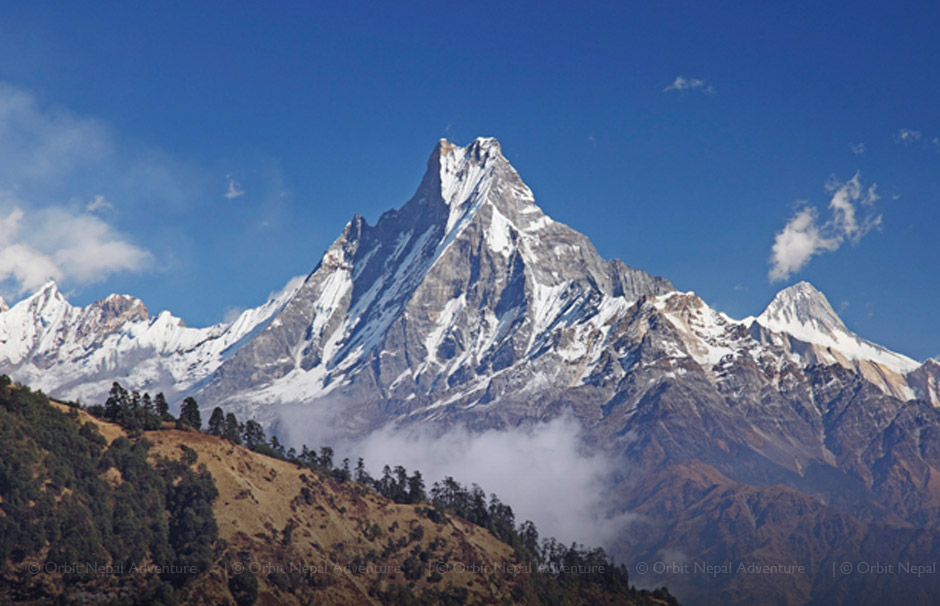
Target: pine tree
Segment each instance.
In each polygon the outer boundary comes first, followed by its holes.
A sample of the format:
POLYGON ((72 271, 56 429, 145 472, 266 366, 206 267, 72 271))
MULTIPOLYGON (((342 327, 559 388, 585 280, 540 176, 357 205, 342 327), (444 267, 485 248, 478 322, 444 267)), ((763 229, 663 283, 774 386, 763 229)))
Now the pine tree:
POLYGON ((320 450, 320 458, 319 456, 320 466, 326 471, 331 471, 333 467, 333 457, 334 453, 332 448, 324 446, 320 450))
POLYGON ((198 430, 201 429, 201 417, 198 405, 194 398, 188 397, 184 399, 181 409, 180 416, 180 421, 189 425, 198 430))
POLYGON ((254 420, 249 420, 245 425, 243 434, 245 446, 250 449, 254 449, 261 445, 266 443, 266 437, 262 426, 254 420))
POLYGON ((112 421, 119 421, 122 416, 124 411, 129 407, 129 393, 118 383, 114 381, 105 404, 105 418, 112 421))
POLYGON ((413 504, 420 503, 426 500, 425 485, 422 475, 419 470, 415 470, 411 477, 408 480, 408 502, 413 504))
POLYGON ((234 414, 230 412, 225 417, 224 428, 222 432, 223 437, 236 444, 242 444, 241 435, 241 426, 234 414))
POLYGON ((161 392, 154 397, 154 405, 157 414, 164 421, 174 421, 173 417, 169 413, 169 409, 168 404, 163 393, 161 392))
POLYGON ((284 447, 276 435, 272 435, 270 439, 270 446, 273 451, 278 455, 283 457, 285 453, 284 447))
POLYGON ((225 415, 221 407, 216 406, 213 410, 210 417, 207 428, 207 433, 216 436, 222 436, 225 428, 225 415))
POLYGON ((359 456, 355 471, 355 481, 362 484, 370 485, 372 481, 371 477, 366 470, 363 458, 359 456))

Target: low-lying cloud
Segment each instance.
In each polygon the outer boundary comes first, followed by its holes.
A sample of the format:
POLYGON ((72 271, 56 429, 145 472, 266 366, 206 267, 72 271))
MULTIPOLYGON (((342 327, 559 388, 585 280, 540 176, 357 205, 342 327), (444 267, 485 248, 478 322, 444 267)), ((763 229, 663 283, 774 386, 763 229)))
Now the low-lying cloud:
POLYGON ((833 194, 828 206, 829 217, 821 223, 819 211, 815 206, 803 206, 776 236, 772 247, 768 277, 772 282, 786 279, 806 266, 813 257, 822 253, 836 251, 847 241, 856 245, 863 236, 881 224, 882 218, 875 206, 878 199, 875 183, 867 188, 863 187, 859 173, 844 183, 832 178, 825 188, 833 194))
POLYGON ((611 540, 633 520, 630 514, 609 515, 605 490, 615 469, 609 458, 584 452, 580 425, 571 418, 563 417, 533 426, 476 433, 463 429, 452 429, 441 435, 433 435, 429 429, 383 429, 372 434, 355 447, 362 455, 371 473, 378 474, 383 464, 402 465, 411 470, 420 470, 428 485, 449 475, 466 486, 475 483, 513 508, 518 523, 530 519, 536 524, 542 537, 552 536, 566 543, 576 541, 590 545, 609 545, 611 540))

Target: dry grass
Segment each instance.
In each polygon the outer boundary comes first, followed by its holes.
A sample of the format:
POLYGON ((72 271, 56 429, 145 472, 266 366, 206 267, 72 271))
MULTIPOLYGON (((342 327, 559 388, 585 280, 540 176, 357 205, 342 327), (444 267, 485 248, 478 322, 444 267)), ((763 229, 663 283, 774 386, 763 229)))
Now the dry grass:
MULTIPOLYGON (((437 525, 421 513, 422 506, 396 504, 357 483, 339 483, 312 470, 256 453, 219 438, 193 431, 163 429, 142 434, 152 445, 150 457, 181 458, 185 447, 193 450, 212 475, 220 494, 212 506, 224 545, 216 564, 187 597, 190 603, 215 604, 231 599, 226 584, 240 566, 252 569, 259 582, 259 604, 381 604, 369 594, 370 587, 400 583, 408 585, 416 595, 426 588, 467 587, 470 603, 499 603, 518 584, 528 584, 526 576, 505 571, 515 565, 512 549, 485 530, 451 516, 448 522, 437 525), (424 556, 420 577, 411 580, 404 578, 405 560, 424 556), (437 569, 444 573, 440 579, 428 578, 437 569), (364 565, 366 571, 355 573, 354 567, 364 565), (285 536, 285 529, 291 527, 289 542, 285 536), (446 562, 444 571, 437 563, 446 562)), ((127 434, 122 428, 78 410, 80 422, 93 422, 109 442, 127 434)), ((105 475, 110 483, 121 482, 120 475, 105 475)), ((73 410, 57 402, 59 409, 73 410)))

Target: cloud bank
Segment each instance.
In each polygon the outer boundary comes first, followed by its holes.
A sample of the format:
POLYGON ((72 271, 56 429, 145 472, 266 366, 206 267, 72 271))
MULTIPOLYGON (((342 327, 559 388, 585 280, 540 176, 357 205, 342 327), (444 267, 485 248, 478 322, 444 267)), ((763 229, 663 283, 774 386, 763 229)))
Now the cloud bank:
POLYGON ((371 474, 379 474, 383 464, 402 465, 411 470, 420 469, 428 485, 449 475, 465 485, 476 483, 512 507, 518 524, 528 519, 534 521, 543 539, 551 535, 566 543, 576 541, 589 545, 606 545, 633 520, 631 514, 610 515, 606 509, 605 488, 615 470, 613 462, 598 454, 588 454, 583 451, 579 424, 571 418, 564 417, 530 427, 474 433, 464 429, 452 429, 443 435, 435 436, 425 429, 383 429, 372 434, 354 448, 364 457, 371 474))
POLYGON ((866 189, 862 185, 858 172, 853 178, 843 183, 832 178, 825 188, 833 193, 828 207, 830 214, 827 220, 821 224, 818 209, 812 206, 807 206, 799 210, 776 236, 772 247, 768 277, 771 282, 784 280, 804 268, 815 255, 838 250, 846 241, 857 244, 864 235, 881 224, 882 216, 876 212, 875 204, 879 198, 875 183, 866 189))

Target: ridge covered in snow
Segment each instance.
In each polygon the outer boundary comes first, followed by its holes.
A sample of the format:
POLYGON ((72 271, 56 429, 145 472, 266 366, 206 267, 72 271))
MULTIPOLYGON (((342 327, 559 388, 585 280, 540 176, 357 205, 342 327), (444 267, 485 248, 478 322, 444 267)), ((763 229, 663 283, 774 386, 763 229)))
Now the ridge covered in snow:
POLYGON ((800 341, 833 349, 852 360, 866 360, 878 363, 898 373, 907 373, 919 367, 921 363, 863 339, 848 329, 833 309, 824 295, 808 282, 803 281, 780 291, 756 321, 762 326, 772 331, 787 334, 800 341))
POLYGON ((142 301, 129 296, 113 294, 86 307, 73 307, 61 294, 55 282, 49 282, 36 292, 0 315, 0 368, 17 380, 63 397, 98 401, 114 381, 121 381, 135 389, 166 392, 169 398, 185 392, 213 371, 242 344, 275 315, 300 284, 300 279, 294 279, 281 291, 260 307, 244 311, 235 321, 204 328, 191 328, 165 310, 152 318, 142 301))

